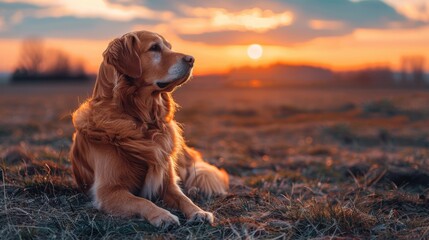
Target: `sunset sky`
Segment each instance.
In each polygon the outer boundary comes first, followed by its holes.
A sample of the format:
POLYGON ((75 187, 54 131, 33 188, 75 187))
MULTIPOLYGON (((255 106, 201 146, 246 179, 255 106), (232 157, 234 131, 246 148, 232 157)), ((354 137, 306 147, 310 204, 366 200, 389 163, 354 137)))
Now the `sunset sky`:
POLYGON ((214 1, 192 0, 41 0, 2 0, 0 4, 0 72, 10 72, 17 65, 22 39, 33 37, 43 38, 47 47, 61 49, 86 63, 86 69, 91 72, 96 72, 101 61, 101 55, 110 40, 130 31, 145 30, 157 32, 166 37, 173 45, 174 50, 187 53, 196 57, 196 74, 222 73, 233 67, 248 65, 266 65, 278 62, 321 65, 338 70, 359 68, 368 65, 390 65, 395 69, 399 69, 401 57, 407 55, 421 55, 427 58, 426 70, 429 70, 429 0, 258 0, 224 0, 214 1), (252 44, 260 44, 263 48, 263 56, 256 60, 248 57, 247 48, 252 44))

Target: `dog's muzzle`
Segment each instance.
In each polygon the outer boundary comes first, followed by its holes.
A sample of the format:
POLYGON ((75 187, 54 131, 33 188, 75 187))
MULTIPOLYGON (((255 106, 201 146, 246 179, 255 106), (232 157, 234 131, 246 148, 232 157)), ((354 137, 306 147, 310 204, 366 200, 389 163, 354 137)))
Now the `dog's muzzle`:
POLYGON ((172 80, 164 82, 162 81, 156 82, 156 85, 161 89, 167 88, 169 86, 174 84, 175 85, 180 85, 188 80, 191 74, 194 62, 195 61, 193 57, 188 55, 185 55, 182 59, 180 65, 182 65, 178 68, 174 69, 175 66, 173 67, 174 71, 173 72, 173 76, 176 75, 172 80))

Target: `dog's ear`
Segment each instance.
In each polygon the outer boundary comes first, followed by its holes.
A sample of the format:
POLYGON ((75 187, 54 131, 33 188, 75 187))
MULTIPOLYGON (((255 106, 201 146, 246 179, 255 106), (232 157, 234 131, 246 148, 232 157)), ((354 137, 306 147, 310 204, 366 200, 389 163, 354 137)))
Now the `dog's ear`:
POLYGON ((142 73, 141 61, 137 50, 136 50, 139 40, 134 34, 128 34, 121 37, 122 38, 117 38, 110 42, 106 50, 104 51, 103 56, 106 62, 114 66, 117 71, 128 76, 132 78, 137 78, 141 77, 142 73))

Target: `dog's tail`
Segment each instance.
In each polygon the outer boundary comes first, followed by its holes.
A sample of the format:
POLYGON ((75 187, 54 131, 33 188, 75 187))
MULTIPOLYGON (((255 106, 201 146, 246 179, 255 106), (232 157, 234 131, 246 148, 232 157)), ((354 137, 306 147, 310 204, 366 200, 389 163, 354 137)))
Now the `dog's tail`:
POLYGON ((225 170, 216 167, 206 162, 202 161, 198 161, 188 169, 188 177, 184 183, 185 187, 188 191, 197 190, 201 191, 205 195, 209 197, 213 195, 226 195, 228 190, 229 182, 229 177, 225 170))
POLYGON ((182 172, 181 177, 183 183, 186 190, 190 193, 194 191, 198 191, 209 197, 213 195, 226 195, 229 187, 229 177, 226 171, 210 164, 204 161, 201 156, 200 153, 193 149, 185 146, 185 150, 186 172, 180 171, 185 169, 180 169, 179 168, 179 172, 182 172))

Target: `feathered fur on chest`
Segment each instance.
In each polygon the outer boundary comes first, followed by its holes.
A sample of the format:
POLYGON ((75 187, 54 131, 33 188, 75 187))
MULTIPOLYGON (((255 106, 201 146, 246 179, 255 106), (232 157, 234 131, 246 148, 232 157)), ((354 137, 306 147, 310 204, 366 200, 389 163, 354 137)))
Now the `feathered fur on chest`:
POLYGON ((159 97, 157 102, 145 103, 139 102, 123 104, 125 103, 118 104, 114 101, 104 101, 97 99, 92 99, 81 105, 79 109, 73 113, 73 123, 78 132, 84 136, 87 140, 94 143, 110 145, 115 148, 118 155, 128 165, 131 171, 127 177, 131 181, 130 189, 139 190, 141 195, 150 198, 155 196, 162 190, 163 182, 175 177, 174 169, 176 158, 182 150, 183 139, 181 129, 173 119, 175 105, 170 96, 167 95, 159 97), (137 107, 141 111, 136 111, 137 107))
POLYGON ((114 145, 120 154, 128 161, 141 163, 142 161, 149 165, 153 165, 159 168, 167 169, 170 159, 174 160, 176 155, 180 151, 182 142, 182 133, 180 128, 173 119, 175 108, 175 104, 169 94, 165 93, 157 98, 152 97, 148 99, 130 98, 120 98, 115 101, 103 101, 103 99, 92 99, 81 105, 79 109, 73 113, 73 123, 76 129, 85 136, 89 141, 114 145))

